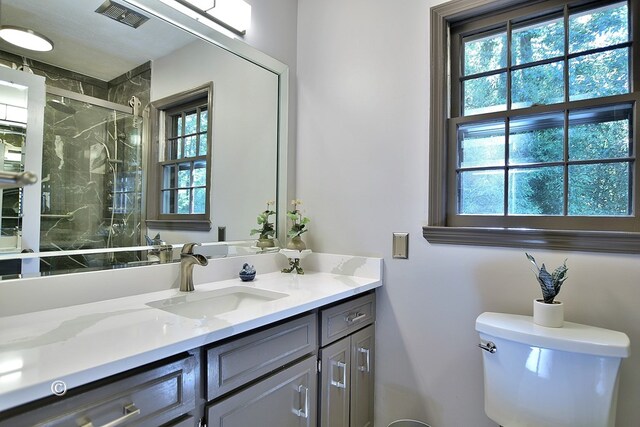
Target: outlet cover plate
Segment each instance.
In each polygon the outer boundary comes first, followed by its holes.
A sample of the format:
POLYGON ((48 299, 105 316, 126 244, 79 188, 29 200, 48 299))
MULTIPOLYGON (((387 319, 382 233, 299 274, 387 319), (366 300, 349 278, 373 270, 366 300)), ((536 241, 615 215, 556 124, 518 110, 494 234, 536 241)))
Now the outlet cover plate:
POLYGON ((409 233, 403 232, 394 232, 393 234, 392 257, 398 259, 408 259, 409 241, 409 233))

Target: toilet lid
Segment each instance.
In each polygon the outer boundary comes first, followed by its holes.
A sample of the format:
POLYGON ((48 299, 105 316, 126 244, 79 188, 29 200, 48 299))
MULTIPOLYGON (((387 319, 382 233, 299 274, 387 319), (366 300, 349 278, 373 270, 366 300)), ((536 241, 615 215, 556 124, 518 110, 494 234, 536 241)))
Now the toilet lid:
POLYGON ((538 347, 580 353, 584 353, 599 356, 618 357, 625 358, 629 356, 630 341, 627 335, 621 332, 569 322, 564 322, 564 326, 559 328, 553 328, 536 325, 531 316, 526 316, 501 313, 486 312, 477 317, 476 324, 476 330, 485 334, 538 347))

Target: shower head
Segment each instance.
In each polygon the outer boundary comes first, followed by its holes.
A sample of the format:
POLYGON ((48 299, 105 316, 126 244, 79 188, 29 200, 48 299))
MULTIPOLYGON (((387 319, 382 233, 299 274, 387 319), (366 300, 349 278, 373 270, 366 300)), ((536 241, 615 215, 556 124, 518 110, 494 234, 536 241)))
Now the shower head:
POLYGON ((47 105, 51 106, 51 107, 60 112, 62 112, 66 114, 72 115, 76 113, 76 109, 72 107, 64 102, 64 97, 60 97, 62 98, 60 100, 56 99, 52 99, 48 101, 47 100, 47 105))

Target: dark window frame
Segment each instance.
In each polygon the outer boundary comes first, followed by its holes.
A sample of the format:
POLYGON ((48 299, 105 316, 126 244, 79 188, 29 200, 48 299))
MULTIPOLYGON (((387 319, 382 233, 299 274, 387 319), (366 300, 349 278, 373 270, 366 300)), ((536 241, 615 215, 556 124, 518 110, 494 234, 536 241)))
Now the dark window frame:
MULTIPOLYGON (((591 222, 592 229, 583 230, 550 228, 543 221, 535 227, 511 227, 499 222, 489 226, 451 226, 447 220, 451 190, 448 186, 449 174, 453 163, 449 164, 451 140, 449 126, 451 102, 450 61, 450 30, 452 25, 459 25, 465 21, 491 19, 486 17, 504 12, 518 14, 522 10, 547 9, 551 7, 562 8, 566 0, 542 0, 533 2, 524 0, 454 0, 431 9, 431 91, 429 163, 429 190, 428 223, 423 228, 423 235, 430 243, 484 246, 541 248, 550 249, 629 253, 640 253, 640 212, 635 211, 635 227, 633 231, 603 231, 605 218, 595 216, 591 222)), ((634 136, 634 146, 638 144, 638 92, 640 85, 639 70, 637 65, 630 79, 630 87, 635 91, 628 96, 636 105, 633 122, 634 136)), ((637 39, 640 34, 637 2, 629 2, 630 32, 637 39)), ((640 50, 636 39, 632 44, 630 60, 633 64, 640 64, 640 50)), ((531 107, 535 113, 550 111, 550 106, 531 107)), ((593 1, 572 1, 571 6, 587 5, 593 1)), ((635 198, 639 197, 639 189, 635 188, 635 198)), ((635 168, 640 172, 640 164, 635 168)), ((575 105, 580 105, 578 100, 575 105)))
POLYGON ((149 227, 161 229, 203 231, 209 231, 211 227, 212 152, 213 148, 212 134, 213 124, 213 83, 211 82, 199 87, 160 99, 151 103, 150 113, 151 123, 151 142, 149 152, 149 164, 147 200, 147 218, 146 223, 149 227), (206 189, 205 212, 197 214, 179 214, 163 213, 162 204, 162 184, 163 164, 177 164, 199 160, 206 161, 207 168, 206 175, 206 189), (191 157, 184 159, 167 159, 161 150, 166 150, 170 124, 169 116, 177 112, 190 110, 206 104, 207 113, 207 150, 206 155, 191 157))

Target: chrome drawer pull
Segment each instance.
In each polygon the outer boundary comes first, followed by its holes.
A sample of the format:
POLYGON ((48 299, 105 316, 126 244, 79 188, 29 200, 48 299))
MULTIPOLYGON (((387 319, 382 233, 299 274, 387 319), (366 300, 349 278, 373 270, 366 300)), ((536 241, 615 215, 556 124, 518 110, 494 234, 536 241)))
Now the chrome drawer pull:
POLYGON ((370 349, 359 347, 358 346, 357 351, 360 353, 364 354, 366 363, 364 366, 358 366, 358 370, 364 372, 369 373, 370 371, 370 349))
MULTIPOLYGON (((103 425, 102 427, 115 427, 120 425, 126 422, 137 415, 142 411, 133 404, 129 404, 123 408, 124 414, 123 416, 108 423, 103 425)), ((82 425, 81 427, 94 427, 91 421, 87 423, 82 425)))
POLYGON ((485 344, 480 343, 479 345, 478 343, 478 347, 493 354, 497 352, 497 346, 492 342, 490 341, 485 344))
POLYGON ((304 392, 304 400, 303 409, 297 409, 293 411, 296 415, 302 418, 308 418, 309 413, 308 406, 309 402, 308 395, 309 389, 301 384, 298 388, 298 392, 301 396, 303 390, 304 392))
POLYGON ((346 377, 347 367, 346 363, 340 362, 332 362, 332 366, 336 366, 342 369, 342 382, 333 380, 333 369, 331 372, 332 379, 331 380, 331 385, 340 388, 346 389, 346 377))
POLYGON ((353 323, 361 320, 367 317, 367 313, 356 312, 358 313, 352 314, 350 314, 344 318, 347 323, 353 323))

